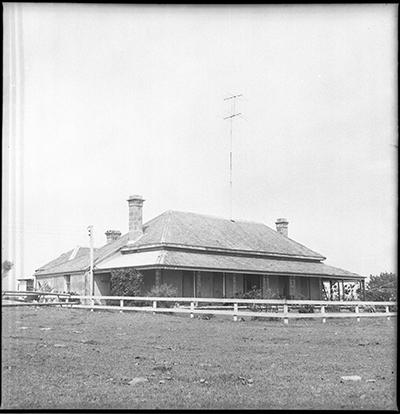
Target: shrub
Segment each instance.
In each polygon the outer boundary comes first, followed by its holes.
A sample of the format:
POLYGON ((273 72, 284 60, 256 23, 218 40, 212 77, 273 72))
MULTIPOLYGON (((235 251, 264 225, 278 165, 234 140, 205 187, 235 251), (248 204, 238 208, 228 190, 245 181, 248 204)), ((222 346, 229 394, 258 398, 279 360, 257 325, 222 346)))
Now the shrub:
POLYGON ((263 298, 262 291, 261 289, 258 289, 254 286, 250 291, 246 292, 241 295, 241 298, 246 299, 261 299, 263 298))
MULTIPOLYGON (((116 269, 111 271, 111 296, 139 296, 141 293, 143 285, 143 275, 135 269, 130 268, 126 269, 116 269)), ((138 305, 133 301, 125 301, 125 306, 138 305)))
MULTIPOLYGON (((280 299, 279 291, 270 289, 266 289, 264 293, 263 293, 262 289, 257 289, 255 285, 251 290, 239 296, 240 298, 247 299, 280 299)), ((267 311, 269 308, 269 306, 253 304, 249 306, 252 311, 259 311, 263 309, 264 307, 267 311)))
POLYGON ((301 313, 314 313, 314 309, 312 305, 303 305, 299 307, 298 312, 301 313))
POLYGON ((280 295, 278 290, 276 288, 275 290, 271 289, 266 289, 263 298, 266 299, 281 299, 281 295, 280 295))

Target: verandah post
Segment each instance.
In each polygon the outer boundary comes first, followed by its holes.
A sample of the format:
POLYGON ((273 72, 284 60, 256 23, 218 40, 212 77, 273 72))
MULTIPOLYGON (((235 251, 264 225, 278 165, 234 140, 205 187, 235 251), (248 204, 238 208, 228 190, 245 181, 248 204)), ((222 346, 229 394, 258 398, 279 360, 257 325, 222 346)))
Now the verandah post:
POLYGON ((234 311, 233 320, 236 322, 238 319, 238 303, 234 303, 234 308, 233 313, 234 311))
POLYGON ((201 297, 201 273, 200 271, 196 271, 196 297, 201 297))
MULTIPOLYGON (((388 315, 389 311, 389 307, 387 304, 385 307, 385 311, 388 315)), ((390 320, 390 316, 387 316, 387 320, 390 320)))
POLYGON ((366 297, 365 292, 365 281, 363 280, 361 281, 362 291, 362 299, 364 302, 366 297))
POLYGON ((191 302, 190 305, 191 314, 190 312, 190 318, 194 318, 194 312, 193 314, 194 310, 194 302, 191 302))
POLYGON ((284 324, 288 324, 289 322, 289 320, 287 316, 288 314, 288 305, 285 303, 283 306, 284 320, 284 324))
POLYGON ((161 280, 162 276, 161 271, 162 270, 159 269, 155 270, 155 286, 158 287, 160 286, 162 282, 161 280))
POLYGON ((262 278, 262 284, 263 298, 266 298, 266 294, 269 289, 269 279, 268 275, 263 275, 262 278))

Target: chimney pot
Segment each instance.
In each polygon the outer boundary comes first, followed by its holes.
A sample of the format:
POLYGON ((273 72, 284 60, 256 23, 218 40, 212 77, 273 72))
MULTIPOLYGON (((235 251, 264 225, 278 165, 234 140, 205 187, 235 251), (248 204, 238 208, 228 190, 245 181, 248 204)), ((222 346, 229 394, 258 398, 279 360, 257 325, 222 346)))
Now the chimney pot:
POLYGON ((112 242, 116 240, 121 236, 121 232, 117 230, 107 230, 105 233, 107 241, 107 244, 112 242))
POLYGON ((129 242, 133 242, 139 237, 143 234, 143 226, 142 209, 144 201, 145 201, 141 195, 132 195, 128 197, 129 213, 129 242))
POLYGON ((286 237, 288 237, 288 225, 289 223, 287 219, 285 218, 278 218, 275 223, 276 225, 276 230, 281 234, 286 237))

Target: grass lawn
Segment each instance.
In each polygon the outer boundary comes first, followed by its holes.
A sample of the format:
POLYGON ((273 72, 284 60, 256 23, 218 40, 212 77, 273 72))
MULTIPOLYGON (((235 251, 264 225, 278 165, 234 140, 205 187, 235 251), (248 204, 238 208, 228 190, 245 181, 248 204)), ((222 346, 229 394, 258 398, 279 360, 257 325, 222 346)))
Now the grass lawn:
POLYGON ((194 319, 183 316, 126 312, 122 314, 115 312, 52 308, 21 308, 2 308, 2 408, 137 408, 248 408, 271 409, 397 409, 395 388, 396 370, 396 318, 363 319, 358 323, 354 320, 327 320, 326 325, 317 320, 291 321, 287 326, 281 321, 256 321, 234 322, 228 318, 194 319), (341 383, 340 377, 346 375, 359 375, 362 381, 341 383), (148 380, 133 385, 130 380, 140 377, 148 380))

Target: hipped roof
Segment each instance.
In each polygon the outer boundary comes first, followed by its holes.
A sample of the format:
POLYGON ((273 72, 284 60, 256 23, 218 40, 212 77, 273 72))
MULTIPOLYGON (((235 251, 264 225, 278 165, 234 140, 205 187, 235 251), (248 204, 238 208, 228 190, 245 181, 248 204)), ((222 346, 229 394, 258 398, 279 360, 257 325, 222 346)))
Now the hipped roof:
POLYGON ((261 252, 287 256, 298 256, 322 260, 326 258, 322 255, 289 238, 284 236, 262 223, 248 221, 227 219, 187 212, 167 211, 144 225, 144 235, 133 244, 131 248, 139 248, 151 245, 193 246, 201 248, 243 251, 248 253, 261 252))
MULTIPOLYGON (((138 256, 143 249, 164 251, 163 262, 157 265, 193 268, 206 268, 249 271, 289 271, 293 273, 309 273, 315 268, 320 274, 358 276, 353 273, 329 267, 319 262, 326 258, 320 254, 260 223, 226 219, 186 212, 168 211, 144 224, 142 236, 128 245, 129 235, 125 234, 118 239, 94 251, 95 270, 105 268, 107 261, 114 268, 120 267, 119 262, 129 261, 131 266, 135 266, 136 261, 144 259, 144 255, 138 256), (302 260, 316 263, 306 266, 302 260), (281 260, 271 260, 280 256, 281 260), (258 255, 259 257, 246 257, 258 255)), ((83 251, 70 261, 68 252, 37 270, 36 275, 76 272, 88 270, 89 264, 89 250, 83 251)), ((147 263, 141 263, 136 266, 148 266, 158 264, 149 259, 147 263)))

